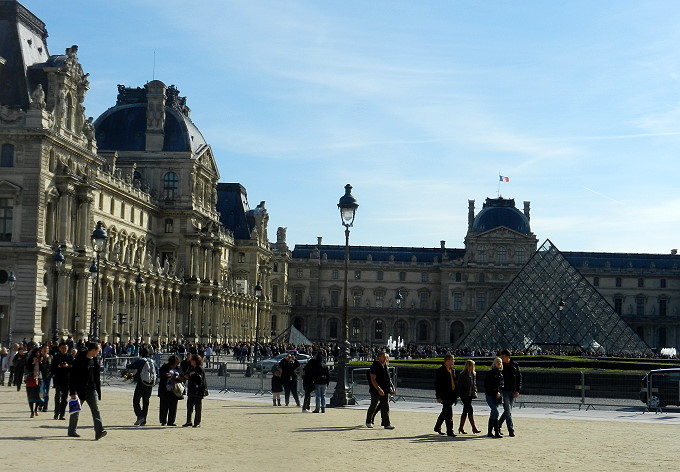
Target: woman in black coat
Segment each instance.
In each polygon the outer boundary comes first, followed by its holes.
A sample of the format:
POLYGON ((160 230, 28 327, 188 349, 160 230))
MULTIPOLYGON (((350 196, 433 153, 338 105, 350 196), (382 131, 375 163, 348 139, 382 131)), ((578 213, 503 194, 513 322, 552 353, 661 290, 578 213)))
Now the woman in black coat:
POLYGON ((167 363, 161 366, 159 373, 158 395, 160 402, 159 419, 160 425, 176 426, 175 423, 178 401, 184 397, 178 397, 173 391, 174 384, 178 382, 183 383, 184 381, 179 372, 178 367, 180 361, 178 356, 172 355, 169 358, 167 363))
POLYGON ((197 354, 193 354, 190 361, 190 366, 184 377, 187 381, 187 420, 183 427, 193 426, 195 428, 200 427, 202 416, 202 403, 203 397, 207 395, 207 385, 204 371, 202 367, 203 359, 197 354), (195 408, 195 416, 192 424, 192 415, 195 408))
POLYGON ((504 384, 502 372, 503 366, 501 358, 495 358, 492 364, 492 367, 485 377, 485 393, 487 403, 491 410, 489 420, 487 437, 501 438, 499 423, 498 421, 499 417, 498 405, 502 403, 502 389, 504 384))

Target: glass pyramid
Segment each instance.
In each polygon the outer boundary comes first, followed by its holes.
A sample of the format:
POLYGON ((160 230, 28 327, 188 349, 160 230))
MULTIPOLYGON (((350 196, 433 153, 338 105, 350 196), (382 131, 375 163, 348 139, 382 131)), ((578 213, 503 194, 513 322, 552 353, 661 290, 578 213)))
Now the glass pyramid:
POLYGON ((546 241, 506 287, 495 302, 476 322, 458 344, 459 347, 499 349, 504 348, 526 350, 538 348, 555 352, 596 352, 602 354, 651 354, 651 350, 586 279, 571 265, 550 240, 546 241))

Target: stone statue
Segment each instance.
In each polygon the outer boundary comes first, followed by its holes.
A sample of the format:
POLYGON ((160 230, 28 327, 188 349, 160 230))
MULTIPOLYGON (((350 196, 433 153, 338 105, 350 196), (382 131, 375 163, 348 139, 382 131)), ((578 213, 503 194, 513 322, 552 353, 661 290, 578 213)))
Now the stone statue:
POLYGON ((88 117, 86 121, 84 123, 82 129, 83 134, 85 135, 89 142, 90 141, 94 139, 94 134, 93 117, 88 117))
POLYGON ((112 253, 112 259, 114 263, 119 263, 120 261, 121 247, 120 242, 116 242, 113 248, 112 253))
POLYGON ((278 227, 277 232, 277 243, 286 243, 286 232, 287 228, 285 227, 278 227))
POLYGON ((42 84, 38 84, 35 88, 31 94, 31 100, 30 109, 44 109, 46 105, 45 100, 45 94, 43 89, 42 84))

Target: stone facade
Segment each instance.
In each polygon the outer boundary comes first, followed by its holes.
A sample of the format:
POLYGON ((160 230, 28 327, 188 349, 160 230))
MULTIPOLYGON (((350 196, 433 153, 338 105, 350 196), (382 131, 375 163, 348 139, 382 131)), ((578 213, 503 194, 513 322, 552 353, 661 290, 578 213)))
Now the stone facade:
POLYGON ((136 89, 119 86, 118 102, 97 120, 86 118, 84 100, 90 83, 77 58, 78 46, 68 47, 63 55, 48 55, 45 25, 16 1, 1 1, 0 6, 2 37, 7 39, 0 47, 0 72, 4 82, 13 85, 0 92, 0 313, 0 339, 3 345, 8 338, 42 340, 71 335, 82 337, 95 332, 105 341, 138 337, 145 340, 184 337, 206 341, 268 339, 288 326, 286 275, 290 254, 284 237, 271 245, 267 233, 268 216, 264 202, 251 211, 243 187, 237 203, 221 208, 240 217, 228 221, 217 211, 219 174, 211 149, 190 120, 186 99, 176 89, 156 80, 136 89), (108 236, 106 247, 98 256, 92 248, 91 234, 100 220, 108 236), (257 301, 253 289, 259 282, 263 288, 263 298, 257 301), (9 273, 17 278, 13 291, 9 291, 9 273), (132 127, 121 130, 117 120, 127 120, 132 127), (54 257, 65 256, 60 268, 54 257), (277 300, 272 300, 272 286, 276 286, 277 300))

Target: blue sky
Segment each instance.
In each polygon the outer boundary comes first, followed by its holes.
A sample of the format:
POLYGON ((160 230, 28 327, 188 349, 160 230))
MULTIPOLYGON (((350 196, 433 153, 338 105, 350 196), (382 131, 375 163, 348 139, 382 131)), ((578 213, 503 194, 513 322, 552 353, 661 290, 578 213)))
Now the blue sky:
POLYGON ((467 227, 468 199, 475 199, 478 211, 486 197, 497 196, 500 173, 511 178, 499 187, 502 197, 531 201, 531 225, 540 242, 548 238, 561 250, 665 253, 680 246, 680 197, 677 192, 680 128, 680 1, 518 1, 514 0, 384 1, 222 1, 84 1, 24 0, 24 4, 47 24, 49 53, 60 54, 71 44, 79 45, 79 60, 91 77, 85 113, 96 117, 115 103, 117 83, 138 87, 155 78, 176 85, 192 110, 191 117, 213 149, 223 182, 239 182, 247 188, 251 208, 264 199, 270 215, 270 238, 274 239, 277 226, 287 227, 288 245, 315 243, 318 235, 328 244, 345 244, 337 203, 349 182, 360 205, 351 237, 351 244, 435 247, 444 239, 449 247, 462 247, 467 227))

